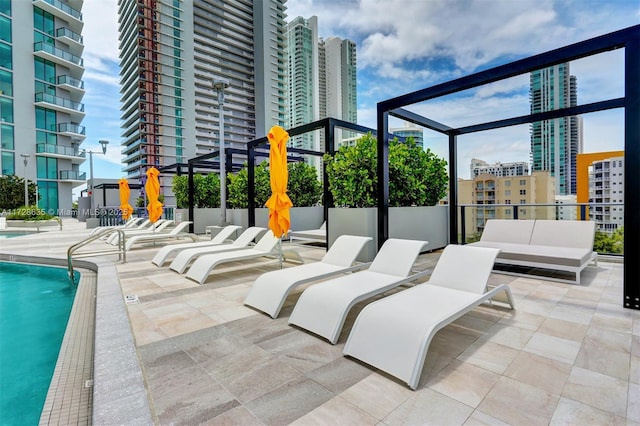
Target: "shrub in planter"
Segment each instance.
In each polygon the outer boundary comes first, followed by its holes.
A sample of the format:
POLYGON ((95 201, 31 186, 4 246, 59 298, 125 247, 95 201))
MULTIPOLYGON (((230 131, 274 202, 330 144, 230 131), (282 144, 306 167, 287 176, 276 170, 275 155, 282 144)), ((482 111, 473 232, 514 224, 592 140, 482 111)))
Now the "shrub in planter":
MULTIPOLYGON (((194 185, 194 207, 205 208, 216 208, 220 207, 220 179, 218 174, 212 173, 207 175, 197 174, 193 175, 194 185)), ((172 181, 172 190, 176 198, 176 203, 178 208, 188 208, 189 203, 188 184, 188 176, 184 175, 179 176, 175 175, 172 181)))
POLYGON ((288 163, 288 194, 294 207, 310 207, 320 204, 322 197, 322 186, 317 177, 316 169, 312 166, 304 162, 288 163))
MULTIPOLYGON (((248 208, 248 170, 245 162, 245 166, 236 174, 228 173, 227 200, 230 208, 248 208)), ((256 207, 263 207, 271 194, 269 173, 267 161, 264 161, 254 167, 255 189, 255 203, 256 207)))
MULTIPOLYGON (((289 175, 287 188, 287 192, 292 202, 294 207, 302 207, 315 206, 320 202, 322 193, 322 186, 318 180, 315 168, 305 163, 300 162, 296 163, 288 163, 288 169, 289 175)), ((233 208, 248 208, 248 171, 246 166, 236 174, 229 174, 228 197, 229 205, 233 208)), ((271 195, 270 178, 267 160, 254 167, 255 179, 255 202, 257 207, 264 207, 264 205, 271 195)))
MULTIPOLYGON (((438 157, 428 149, 424 151, 411 137, 405 142, 400 142, 396 139, 389 142, 389 203, 390 207, 415 206, 433 206, 446 194, 447 180, 446 161, 438 157)), ((335 205, 341 207, 375 207, 377 203, 377 138, 370 133, 360 138, 354 146, 345 146, 339 149, 333 157, 326 154, 324 158, 329 181, 329 187, 332 193, 335 205)))

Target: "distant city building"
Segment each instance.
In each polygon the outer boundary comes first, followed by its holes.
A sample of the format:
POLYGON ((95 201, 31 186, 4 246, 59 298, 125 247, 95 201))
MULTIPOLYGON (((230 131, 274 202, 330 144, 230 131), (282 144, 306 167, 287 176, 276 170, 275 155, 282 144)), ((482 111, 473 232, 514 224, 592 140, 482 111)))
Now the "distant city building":
MULTIPOLYGON (((560 195, 576 194, 576 156, 583 150, 582 125, 582 118, 577 116, 561 118, 531 123, 531 171, 549 171, 556 179, 556 193, 560 195)), ((530 76, 530 93, 531 113, 538 113, 576 106, 577 102, 577 84, 575 76, 570 75, 569 63, 562 63, 555 66, 532 72, 530 76)))
POLYGON ((0 152, 2 175, 14 175, 22 177, 37 184, 39 197, 38 206, 59 215, 71 214, 73 188, 86 183, 86 175, 78 169, 86 159, 86 155, 79 147, 85 139, 85 128, 82 123, 85 116, 83 100, 85 91, 82 79, 85 69, 83 59, 83 23, 82 14, 83 0, 75 0, 71 2, 45 1, 4 0, 0 2, 0 83, 1 145, 0 152))
MULTIPOLYGON (((287 128, 291 128, 319 120, 320 116, 320 77, 318 26, 318 20, 315 15, 308 19, 297 17, 287 24, 288 80, 288 101, 287 128)), ((318 132, 290 137, 289 145, 298 148, 320 150, 320 142, 318 132)))
POLYGON ((557 205, 556 212, 556 220, 578 220, 578 212, 579 208, 576 204, 576 195, 555 195, 555 204, 557 205))
MULTIPOLYGON (((320 99, 324 101, 324 110, 321 102, 320 118, 330 117, 337 118, 352 123, 357 123, 357 64, 356 45, 353 41, 336 37, 330 37, 319 41, 319 50, 323 59, 320 63, 321 82, 320 87, 320 99), (324 61, 324 69, 322 63, 324 61)), ((340 129, 336 129, 336 141, 356 135, 352 132, 344 132, 340 129)), ((321 141, 321 148, 324 149, 324 141, 321 141)))
MULTIPOLYGON (((130 178, 142 177, 149 166, 159 167, 182 163, 195 156, 208 153, 218 148, 221 129, 217 92, 211 87, 214 80, 227 80, 230 86, 224 90, 224 140, 227 147, 244 148, 247 142, 266 135, 272 125, 285 125, 286 82, 287 66, 286 59, 285 0, 234 0, 202 1, 138 0, 119 2, 120 63, 123 171, 130 178)), ((171 184, 161 179, 162 186, 171 184)), ((171 195, 169 191, 163 191, 165 196, 171 195)))
POLYGON ((601 231, 610 232, 624 226, 624 157, 620 156, 601 160, 594 161, 590 167, 589 176, 589 181, 590 207, 589 212, 590 220, 596 221, 596 228, 601 231))
MULTIPOLYGON (((607 151, 605 152, 598 152, 578 154, 576 159, 577 167, 577 192, 576 196, 578 205, 579 204, 589 205, 591 196, 590 191, 590 174, 592 171, 592 164, 597 161, 624 156, 624 151, 607 151)), ((581 217, 581 211, 578 211, 578 220, 584 220, 589 216, 587 208, 586 217, 581 217)))
POLYGON ((506 163, 498 162, 490 164, 483 160, 472 158, 470 166, 470 177, 473 178, 482 174, 490 174, 499 177, 514 176, 529 175, 529 164, 526 162, 512 162, 506 163))
POLYGON ((487 174, 483 174, 468 180, 458 180, 458 204, 470 204, 478 206, 465 208, 465 225, 467 238, 483 231, 486 221, 490 219, 516 219, 515 215, 517 214, 517 219, 556 219, 555 206, 533 206, 533 204, 542 204, 553 205, 555 197, 555 181, 550 172, 534 172, 530 175, 502 177, 487 174))
MULTIPOLYGON (((287 129, 330 117, 336 118, 353 123, 357 123, 356 46, 354 42, 334 37, 324 39, 318 38, 318 20, 315 15, 308 19, 297 17, 291 20, 287 25, 288 96, 287 101, 287 129)), ((291 137, 288 144, 293 147, 323 152, 325 148, 324 131, 315 132, 291 137)), ((355 136, 352 132, 343 132, 337 128, 335 137, 337 141, 355 136)), ((321 157, 310 157, 306 160, 320 170, 321 157)))
POLYGON ((412 137, 416 143, 420 146, 424 146, 424 137, 423 128, 413 124, 409 122, 404 122, 404 126, 396 128, 390 128, 389 131, 392 134, 399 137, 406 138, 412 137))

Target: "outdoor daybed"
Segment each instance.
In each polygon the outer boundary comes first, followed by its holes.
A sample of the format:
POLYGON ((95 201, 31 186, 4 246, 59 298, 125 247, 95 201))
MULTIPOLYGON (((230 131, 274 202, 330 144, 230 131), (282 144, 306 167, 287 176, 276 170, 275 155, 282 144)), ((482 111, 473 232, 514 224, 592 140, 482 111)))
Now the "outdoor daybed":
MULTIPOLYGON (((580 284, 580 272, 593 261, 597 262, 597 254, 593 250, 593 246, 595 234, 595 223, 591 221, 553 220, 512 220, 492 219, 487 221, 480 241, 470 244, 476 246, 501 249, 496 260, 496 265, 512 265, 568 272, 575 274, 575 280, 552 277, 541 276, 541 278, 557 281, 580 284)), ((501 273, 514 273, 510 271, 497 270, 501 273)))

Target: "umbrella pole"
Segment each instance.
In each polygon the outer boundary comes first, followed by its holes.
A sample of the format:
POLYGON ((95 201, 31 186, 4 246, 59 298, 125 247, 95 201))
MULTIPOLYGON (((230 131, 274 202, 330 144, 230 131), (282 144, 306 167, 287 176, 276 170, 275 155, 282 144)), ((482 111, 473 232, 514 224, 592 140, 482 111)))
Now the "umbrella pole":
POLYGON ((279 249, 279 268, 282 269, 283 258, 282 245, 282 235, 279 239, 278 245, 279 249))

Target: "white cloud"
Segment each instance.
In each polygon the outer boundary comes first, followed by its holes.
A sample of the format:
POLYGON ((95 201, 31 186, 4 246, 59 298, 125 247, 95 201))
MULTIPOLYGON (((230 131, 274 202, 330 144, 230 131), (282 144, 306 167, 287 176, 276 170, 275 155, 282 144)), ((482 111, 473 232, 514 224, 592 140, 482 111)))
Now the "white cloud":
POLYGON ((115 61, 118 61, 118 27, 117 0, 90 0, 83 3, 83 16, 84 24, 83 35, 85 47, 84 56, 86 58, 91 57, 104 58, 115 61))

